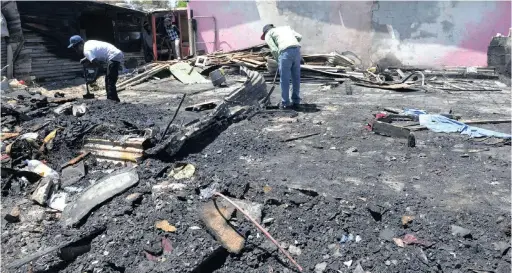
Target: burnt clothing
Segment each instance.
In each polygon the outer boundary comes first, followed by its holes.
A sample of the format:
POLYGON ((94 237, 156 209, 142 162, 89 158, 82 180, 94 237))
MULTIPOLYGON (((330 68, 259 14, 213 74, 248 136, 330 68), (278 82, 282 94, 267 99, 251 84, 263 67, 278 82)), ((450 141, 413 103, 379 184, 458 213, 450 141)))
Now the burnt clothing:
POLYGON ((118 79, 119 70, 120 66, 120 62, 111 60, 107 62, 107 70, 105 78, 105 86, 107 95, 107 99, 113 100, 119 102, 120 100, 118 96, 116 88, 116 84, 118 79))

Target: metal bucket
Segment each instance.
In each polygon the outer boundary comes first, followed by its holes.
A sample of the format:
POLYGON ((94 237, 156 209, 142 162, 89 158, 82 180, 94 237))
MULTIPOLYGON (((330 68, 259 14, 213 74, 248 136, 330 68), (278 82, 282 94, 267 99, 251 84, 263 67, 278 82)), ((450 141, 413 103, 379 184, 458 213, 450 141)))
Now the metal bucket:
POLYGON ((221 69, 218 69, 213 71, 209 74, 209 76, 214 86, 219 86, 227 81, 226 80, 224 73, 225 72, 221 69))

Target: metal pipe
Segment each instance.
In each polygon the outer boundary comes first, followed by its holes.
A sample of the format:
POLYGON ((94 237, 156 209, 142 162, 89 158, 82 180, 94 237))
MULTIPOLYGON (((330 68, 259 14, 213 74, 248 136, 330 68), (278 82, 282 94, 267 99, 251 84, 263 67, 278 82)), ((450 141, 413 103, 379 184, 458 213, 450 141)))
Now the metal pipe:
POLYGON ((170 126, 175 119, 181 107, 182 103, 183 103, 186 96, 186 93, 184 93, 176 110, 172 118, 168 124, 165 130, 162 135, 162 138, 159 140, 162 141, 164 139, 167 132, 170 126))
POLYGON ((418 74, 421 75, 422 79, 421 80, 421 85, 424 86, 425 84, 425 78, 424 74, 420 71, 416 71, 412 73, 404 79, 403 78, 402 83, 406 83, 406 81, 414 75, 418 74))
POLYGON ((196 55, 195 44, 195 32, 193 29, 192 16, 193 18, 193 10, 190 9, 190 6, 188 6, 187 9, 188 28, 189 38, 189 55, 194 56, 196 55))
MULTIPOLYGON (((213 16, 194 16, 193 19, 200 18, 212 18, 214 23, 214 34, 213 51, 217 51, 217 39, 218 41, 217 32, 217 25, 216 18, 213 16)), ((199 42, 195 41, 195 44, 200 43, 213 43, 211 42, 199 42)))
POLYGON ((12 46, 9 42, 9 44, 7 44, 7 65, 8 63, 6 75, 8 79, 12 79, 13 77, 14 68, 13 65, 13 53, 12 46))

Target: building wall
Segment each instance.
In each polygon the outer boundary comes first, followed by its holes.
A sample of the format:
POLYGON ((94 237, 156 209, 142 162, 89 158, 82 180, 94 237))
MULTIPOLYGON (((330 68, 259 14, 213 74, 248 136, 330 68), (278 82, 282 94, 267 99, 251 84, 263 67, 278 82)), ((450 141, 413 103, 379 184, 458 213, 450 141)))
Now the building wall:
POLYGON ((498 32, 506 35, 511 25, 511 1, 418 1, 412 2, 395 1, 274 1, 253 0, 243 1, 212 1, 190 0, 189 7, 195 16, 214 16, 217 23, 218 42, 213 43, 215 36, 213 18, 197 18, 197 48, 211 52, 217 50, 234 50, 261 44, 260 36, 263 26, 268 23, 279 25, 289 25, 303 35, 302 49, 303 53, 327 53, 334 50, 343 51, 349 50, 359 55, 367 63, 379 60, 390 53, 406 65, 451 66, 486 66, 487 48, 491 39, 498 32))

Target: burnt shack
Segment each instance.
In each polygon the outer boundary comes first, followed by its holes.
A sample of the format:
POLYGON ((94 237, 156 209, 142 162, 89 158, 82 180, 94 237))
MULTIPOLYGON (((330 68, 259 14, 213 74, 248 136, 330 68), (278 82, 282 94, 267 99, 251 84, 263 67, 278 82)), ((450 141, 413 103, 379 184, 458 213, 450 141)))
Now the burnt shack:
POLYGON ((71 49, 67 48, 70 36, 78 34, 86 40, 93 39, 105 41, 114 45, 125 53, 125 64, 130 66, 145 63, 144 50, 141 29, 143 21, 147 20, 145 12, 107 3, 91 1, 46 1, 42 2, 28 1, 2 1, 1 6, 3 15, 7 24, 9 36, 2 37, 2 67, 10 63, 12 67, 11 76, 6 68, 1 74, 21 80, 52 81, 71 79, 82 76, 82 67, 79 63, 80 56, 71 49))

